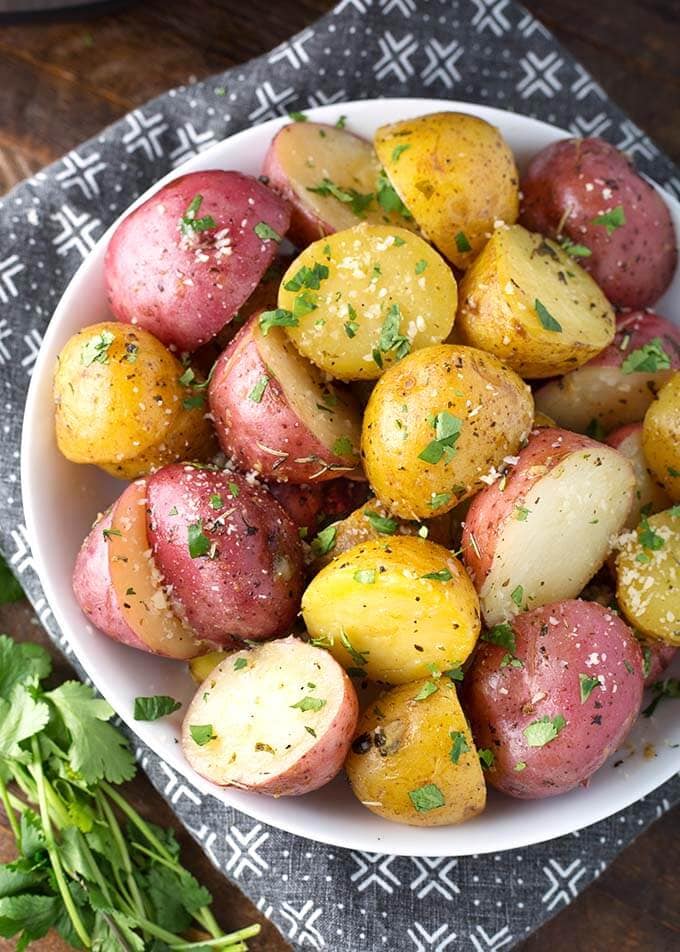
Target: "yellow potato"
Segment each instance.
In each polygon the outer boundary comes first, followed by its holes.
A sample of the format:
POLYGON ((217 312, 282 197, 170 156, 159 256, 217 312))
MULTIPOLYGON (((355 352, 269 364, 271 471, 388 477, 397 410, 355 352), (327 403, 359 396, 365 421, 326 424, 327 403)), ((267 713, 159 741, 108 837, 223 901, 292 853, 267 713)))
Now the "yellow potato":
POLYGON ((185 368, 153 335, 141 328, 115 322, 91 325, 71 337, 59 354, 54 381, 55 416, 57 443, 63 455, 74 462, 93 463, 117 477, 131 479, 179 459, 204 459, 212 448, 212 435, 203 405, 187 408, 183 403, 194 395, 178 382, 185 368))
POLYGON ((192 659, 189 663, 189 669, 191 676, 195 683, 202 684, 216 667, 228 656, 228 652, 219 650, 209 652, 192 659))
POLYGON ((620 540, 621 549, 616 560, 617 601, 628 622, 646 636, 680 647, 680 505, 644 519, 636 531, 628 533, 620 540))
POLYGON ((441 112, 403 121, 379 128, 375 136, 375 148, 391 182, 425 235, 459 268, 465 269, 485 245, 497 222, 515 223, 518 213, 518 174, 512 152, 496 128, 479 118, 454 112, 441 112))
POLYGON ((613 309, 593 279, 557 244, 517 225, 509 228, 498 228, 462 280, 456 327, 463 342, 495 354, 523 377, 540 378, 566 373, 584 364, 612 342, 615 330, 615 318, 613 309))
POLYGON ((390 689, 369 706, 361 719, 345 768, 355 796, 372 812, 387 819, 412 825, 427 826, 453 825, 463 822, 482 812, 486 801, 486 787, 477 752, 454 686, 448 678, 440 677, 403 685, 390 689))
POLYGON ((534 427, 556 427, 556 424, 552 417, 536 409, 534 416, 534 427))
POLYGON ((492 355, 469 347, 441 344, 412 354, 385 373, 374 389, 365 412, 362 435, 362 451, 366 473, 376 495, 394 513, 404 518, 425 518, 448 511, 481 488, 503 464, 505 458, 516 453, 532 426, 534 407, 530 390, 522 380, 492 355))
POLYGON ((335 233, 308 246, 290 266, 282 281, 278 301, 289 336, 302 354, 335 378, 347 381, 379 378, 384 369, 410 352, 444 340, 452 329, 457 303, 457 286, 450 268, 437 252, 415 233, 395 227, 363 224, 335 233), (310 278, 309 273, 316 271, 316 277, 310 278))
POLYGON ((440 671, 461 665, 471 652, 480 631, 479 603, 471 581, 459 561, 440 545, 418 538, 395 536, 358 545, 331 562, 313 579, 302 598, 302 614, 309 634, 330 649, 338 661, 348 669, 361 669, 369 679, 391 683, 403 683, 427 676, 431 665, 440 671))
POLYGON ((680 502, 680 372, 676 372, 659 392, 656 398, 647 411, 644 419, 642 440, 644 454, 651 471, 662 484, 673 501, 680 502))

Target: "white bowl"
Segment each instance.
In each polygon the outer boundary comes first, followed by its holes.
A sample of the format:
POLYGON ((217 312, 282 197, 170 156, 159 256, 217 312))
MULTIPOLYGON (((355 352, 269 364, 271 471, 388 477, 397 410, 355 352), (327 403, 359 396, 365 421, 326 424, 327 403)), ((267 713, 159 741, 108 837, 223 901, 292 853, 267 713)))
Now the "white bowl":
MULTIPOLYGON (((103 267, 105 249, 115 224, 100 240, 70 282, 48 328, 33 375, 25 413, 22 446, 22 481, 24 508, 35 563, 55 618, 94 684, 141 740, 202 792, 271 825, 311 839, 353 849, 404 855, 457 856, 516 848, 570 833, 615 813, 655 789, 680 769, 680 725, 675 704, 661 704, 653 719, 640 718, 622 752, 612 756, 586 787, 558 797, 530 802, 511 799, 491 791, 486 812, 462 826, 425 829, 396 824, 378 818, 359 804, 342 776, 323 789, 305 797, 276 799, 212 785, 195 773, 186 762, 177 741, 182 713, 153 723, 133 721, 134 697, 164 692, 188 703, 194 688, 185 666, 119 645, 94 629, 81 613, 71 590, 71 573, 76 554, 96 515, 121 492, 121 484, 94 467, 71 464, 58 453, 53 428, 52 377, 57 354, 70 336, 84 326, 110 319, 104 292, 103 267), (650 743, 657 753, 653 759, 644 758, 643 750, 650 743), (624 758, 626 763, 613 770, 613 763, 624 758)), ((395 99, 354 102, 308 110, 309 119, 332 122, 345 113, 350 129, 371 138, 374 129, 385 123, 445 108, 478 115, 500 128, 521 166, 538 150, 569 133, 539 121, 491 108, 464 103, 422 99, 395 99)), ((268 143, 287 118, 279 118, 242 132, 206 150, 171 173, 137 201, 136 205, 168 180, 188 171, 223 168, 258 174, 268 143)), ((667 317, 680 314, 680 273, 676 273, 673 284, 658 306, 667 317)), ((665 194, 677 231, 680 235, 680 203, 665 194)))

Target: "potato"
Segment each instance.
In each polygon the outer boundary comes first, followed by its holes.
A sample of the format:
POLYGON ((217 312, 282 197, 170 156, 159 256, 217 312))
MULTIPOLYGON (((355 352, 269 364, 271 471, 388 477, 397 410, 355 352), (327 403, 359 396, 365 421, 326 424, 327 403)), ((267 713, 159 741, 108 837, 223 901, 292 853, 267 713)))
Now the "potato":
POLYGON ((534 432, 505 479, 494 483, 475 496, 468 513, 463 534, 463 557, 474 581, 486 625, 495 625, 525 609, 575 597, 605 561, 612 538, 625 523, 633 501, 635 480, 631 463, 618 451, 584 437, 560 429, 542 428, 534 432))
POLYGON ((290 239, 303 246, 324 236, 357 225, 362 219, 374 224, 392 224, 410 228, 412 219, 404 216, 399 209, 400 203, 393 190, 381 174, 381 166, 370 143, 346 129, 309 121, 287 124, 275 136, 264 159, 263 173, 271 187, 292 204, 290 239))
POLYGON ((378 697, 364 712, 345 767, 353 792, 370 811, 386 819, 418 826, 455 825, 482 813, 486 800, 486 788, 480 764, 467 721, 458 701, 455 688, 447 677, 396 686, 378 697))
POLYGON ((443 340, 451 330, 457 305, 457 288, 451 270, 439 254, 417 235, 396 227, 364 224, 338 232, 309 246, 293 263, 284 277, 279 294, 279 309, 272 318, 284 324, 291 339, 302 354, 333 377, 346 381, 378 378, 384 369, 410 352, 443 340))
POLYGON ((399 684, 427 676, 432 666, 441 671, 461 665, 472 651, 479 631, 478 603, 472 584, 461 564, 444 548, 426 540, 401 535, 357 545, 329 564, 314 578, 304 593, 302 604, 303 619, 312 638, 327 646, 343 666, 373 680, 399 684))
POLYGON ((268 327, 260 322, 261 314, 256 314, 247 323, 217 362, 209 387, 209 402, 220 443, 225 453, 244 471, 252 470, 270 480, 299 483, 336 478, 340 475, 358 471, 362 416, 350 392, 327 382, 319 370, 301 356, 280 327, 268 327))
POLYGON ((626 619, 646 637, 660 640, 675 646, 680 646, 680 505, 643 519, 635 532, 626 533, 618 542, 620 550, 616 560, 617 600, 626 619))
POLYGON ((455 112, 440 112, 402 121, 379 128, 375 135, 376 151, 392 183, 426 237, 434 243, 445 256, 459 268, 466 268, 483 247, 498 222, 515 223, 518 213, 518 173, 512 153, 497 129, 480 118, 455 112))
POLYGON ((531 428, 533 417, 533 401, 528 386, 494 356, 472 348, 450 345, 441 345, 415 352, 386 372, 374 389, 365 412, 362 436, 362 454, 366 473, 376 495, 392 513, 407 519, 430 517, 448 511, 483 486, 503 464, 504 458, 515 453, 531 428))
POLYGON ((614 336, 615 322, 613 309, 591 277, 557 244, 517 225, 497 229, 464 277, 460 287, 460 299, 456 323, 457 332, 463 342, 493 353, 523 377, 542 378, 564 373, 582 365, 610 344, 614 336))
POLYGON ((347 754, 358 720, 358 700, 349 678, 329 654, 295 638, 289 637, 230 655, 208 677, 199 689, 183 721, 182 748, 191 766, 201 775, 220 786, 233 786, 275 796, 292 796, 304 794, 323 786, 338 773, 347 754))
POLYGON ((620 428, 609 435, 606 442, 631 461, 635 475, 636 485, 633 504, 624 527, 632 529, 638 526, 643 508, 648 514, 658 512, 669 507, 672 502, 663 487, 649 471, 642 449, 642 424, 634 423, 620 428))
POLYGON ((238 474, 178 464, 163 469, 148 479, 148 527, 154 561, 171 590, 173 608, 204 639, 219 647, 232 647, 241 639, 257 640, 287 633, 292 627, 298 610, 303 582, 303 554, 296 526, 269 493, 238 474))
POLYGON ((675 646, 656 640, 638 637, 643 657, 643 674, 645 678, 644 685, 645 689, 649 689, 658 681, 665 670, 670 666, 674 659, 677 651, 675 646))
POLYGON ((560 427, 592 435, 603 435, 620 426, 641 421, 656 394, 680 366, 680 328, 664 318, 649 312, 638 311, 618 317, 615 340, 601 353, 578 369, 540 387, 535 394, 536 408, 552 417, 560 427))
POLYGON ((146 482, 142 479, 128 486, 109 512, 95 524, 80 550, 73 573, 73 590, 80 607, 96 627, 114 640, 135 648, 171 658, 182 659, 192 658, 206 650, 194 632, 173 612, 163 580, 151 556, 146 523, 146 482))
POLYGON ((285 510, 299 529, 301 538, 311 541, 319 525, 339 519, 345 519, 355 507, 366 499, 368 492, 366 483, 343 478, 310 485, 297 485, 290 483, 269 483, 267 488, 285 510))
POLYGON ((190 395, 180 383, 183 366, 153 335, 144 330, 109 322, 89 326, 72 336, 59 354, 54 380, 55 420, 57 443, 62 454, 73 462, 92 463, 119 478, 133 478, 180 459, 205 459, 215 449, 212 431, 204 417, 205 408, 196 400, 184 405, 190 395))
POLYGON ((189 663, 189 671, 192 678, 196 684, 202 684, 217 666, 229 656, 228 652, 221 650, 216 650, 198 656, 192 659, 189 663))
POLYGON ((493 761, 485 776, 493 786, 516 798, 533 799, 562 794, 585 782, 623 741, 639 711, 643 689, 642 656, 635 636, 615 613, 593 602, 567 600, 528 611, 484 635, 464 682, 463 704, 471 723, 473 736, 478 747, 492 752, 493 761))
POLYGON ((656 399, 650 406, 644 417, 642 437, 643 451, 649 467, 656 478, 662 483, 673 502, 680 502, 680 373, 676 372, 660 391, 656 399))
POLYGON ((618 307, 641 308, 651 305, 662 295, 670 283, 677 263, 677 241, 669 211, 662 198, 649 183, 637 173, 626 155, 601 138, 563 140, 550 145, 534 156, 522 178, 522 199, 521 222, 528 228, 561 241, 592 275, 609 300, 618 307))
POLYGON ((110 308, 118 320, 147 328, 165 344, 181 351, 193 351, 214 337, 234 316, 253 291, 277 254, 278 244, 291 222, 288 204, 256 179, 235 171, 209 170, 182 175, 159 189, 152 197, 129 213, 114 232, 106 252, 105 279, 110 308))

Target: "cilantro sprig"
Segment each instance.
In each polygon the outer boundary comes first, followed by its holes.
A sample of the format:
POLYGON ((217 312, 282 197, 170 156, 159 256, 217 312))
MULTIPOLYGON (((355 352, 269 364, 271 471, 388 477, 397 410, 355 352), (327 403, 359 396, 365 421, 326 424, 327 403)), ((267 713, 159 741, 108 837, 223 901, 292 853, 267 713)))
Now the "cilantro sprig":
POLYGON ((662 338, 656 337, 650 341, 629 353, 621 364, 621 369, 624 374, 639 373, 655 373, 659 371, 671 369, 671 360, 669 354, 664 350, 662 338))

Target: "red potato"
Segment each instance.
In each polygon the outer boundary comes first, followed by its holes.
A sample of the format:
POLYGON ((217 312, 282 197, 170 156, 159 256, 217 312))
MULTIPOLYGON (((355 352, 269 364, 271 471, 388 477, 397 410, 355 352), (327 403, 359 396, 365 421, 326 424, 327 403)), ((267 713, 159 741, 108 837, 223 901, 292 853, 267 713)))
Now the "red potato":
POLYGON ((143 326, 169 347, 182 351, 193 351, 214 337, 233 317, 249 297, 278 252, 277 236, 285 235, 291 218, 288 204, 256 179, 234 171, 213 170, 191 173, 173 180, 131 213, 119 224, 108 246, 105 263, 105 280, 110 307, 118 320, 143 326))
POLYGON ((161 470, 148 479, 148 531, 155 562, 171 589, 174 606, 202 638, 219 647, 231 647, 241 639, 259 640, 284 634, 292 627, 299 607, 303 584, 303 555, 297 529, 287 514, 267 491, 238 474, 195 467, 189 464, 177 464, 161 470))
POLYGON ((302 247, 326 235, 352 227, 363 220, 376 224, 390 223, 409 228, 409 222, 398 212, 387 212, 374 197, 379 185, 381 166, 371 144, 348 130, 313 122, 299 122, 284 126, 275 136, 264 159, 263 172, 272 188, 283 196, 292 206, 290 239, 302 247))
POLYGON ((333 521, 345 517, 365 501, 369 493, 367 483, 340 478, 333 481, 311 485, 300 485, 281 483, 272 483, 266 486, 299 528, 308 530, 306 537, 309 541, 319 523, 329 520, 333 521))
POLYGON ((546 147, 533 158, 522 179, 520 221, 528 228, 555 239, 565 239, 582 266, 589 271, 611 302, 618 307, 643 308, 652 305, 669 286, 677 263, 677 240, 668 208, 655 189, 638 174, 626 156, 613 146, 599 138, 563 140, 546 147))
POLYGON ((482 639, 463 686, 463 706, 469 718, 476 746, 493 752, 493 765, 485 772, 490 783, 504 793, 526 800, 558 795, 586 782, 625 738, 639 711, 643 689, 642 656, 637 640, 626 624, 613 612, 594 602, 570 600, 543 606, 519 616, 485 636, 496 640, 495 644, 482 639))
POLYGON ((522 610, 577 596, 604 562, 612 539, 625 523, 633 501, 635 481, 631 463, 615 450, 580 435, 554 428, 543 428, 533 431, 526 447, 521 451, 505 480, 497 480, 474 497, 467 516, 462 540, 463 555, 479 595, 483 617, 488 625, 495 625, 522 610))
POLYGON ((182 747, 189 763, 202 776, 221 786, 233 786, 275 796, 297 796, 317 789, 330 781, 341 769, 357 726, 359 707, 356 692, 344 671, 329 653, 292 637, 229 655, 209 676, 199 689, 185 716, 182 734, 182 747))
POLYGON ((251 318, 224 353, 216 365, 209 388, 209 402, 221 446, 243 471, 253 470, 269 481, 305 483, 332 479, 344 474, 359 472, 359 455, 361 420, 359 409, 349 391, 326 382, 323 374, 300 355, 280 327, 271 327, 263 334, 259 313, 251 318))
POLYGON ((639 638, 643 659, 643 665, 644 685, 645 689, 651 688, 673 661, 678 649, 674 646, 657 640, 639 638))
POLYGON ((579 432, 601 428, 606 432, 623 425, 641 421, 657 393, 680 366, 680 327, 651 312, 637 311, 618 318, 615 338, 611 345, 582 367, 542 386, 535 393, 536 408, 556 421, 559 426, 579 432))
POLYGON ((671 507, 671 501, 664 488, 655 478, 647 466, 642 447, 642 423, 633 423, 619 428, 608 436, 606 442, 631 461, 635 475, 636 485, 634 500, 628 519, 625 524, 626 528, 634 528, 639 524, 643 507, 648 513, 656 513, 671 507))

